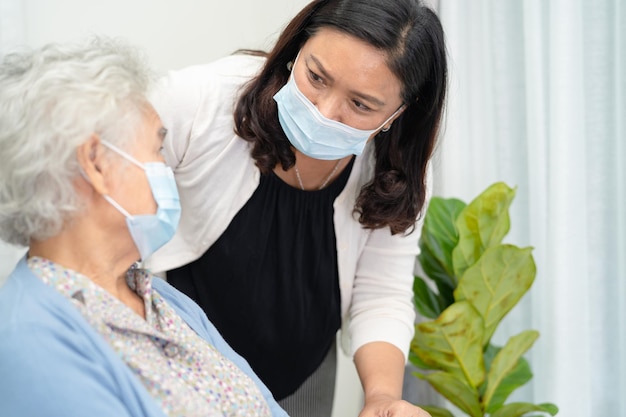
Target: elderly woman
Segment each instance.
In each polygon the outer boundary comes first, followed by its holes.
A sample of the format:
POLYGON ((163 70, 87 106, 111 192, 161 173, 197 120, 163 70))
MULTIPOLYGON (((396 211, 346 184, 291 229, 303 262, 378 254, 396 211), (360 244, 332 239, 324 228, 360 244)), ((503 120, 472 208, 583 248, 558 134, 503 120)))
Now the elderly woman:
POLYGON ((28 254, 21 260, 0 292, 0 406, 4 416, 286 416, 245 361, 227 345, 203 313, 190 299, 137 265, 137 261, 147 257, 173 236, 181 214, 176 184, 160 153, 166 130, 146 98, 150 75, 132 50, 114 41, 97 39, 86 45, 62 46, 49 45, 37 51, 8 55, 0 66, 0 237, 7 242, 29 246, 28 254))

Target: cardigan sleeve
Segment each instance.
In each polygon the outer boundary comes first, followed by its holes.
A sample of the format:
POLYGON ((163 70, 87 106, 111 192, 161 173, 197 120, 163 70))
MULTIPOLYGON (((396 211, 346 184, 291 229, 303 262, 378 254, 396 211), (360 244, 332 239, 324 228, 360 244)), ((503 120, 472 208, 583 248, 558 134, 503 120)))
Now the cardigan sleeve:
POLYGON ((73 337, 71 332, 58 332, 48 326, 33 324, 21 324, 17 326, 6 326, 0 332, 0 407, 3 416, 27 416, 31 417, 58 416, 71 417, 94 416, 114 416, 119 417, 160 416, 165 417, 163 413, 156 414, 143 409, 137 404, 124 403, 124 394, 119 392, 124 386, 118 385, 109 367, 101 361, 96 360, 88 354, 92 350, 81 337, 73 337))
POLYGON ((350 315, 349 332, 352 338, 351 347, 352 355, 362 346, 370 342, 379 341, 386 341, 395 345, 407 356, 414 329, 415 312, 412 301, 413 269, 418 251, 417 240, 419 235, 417 231, 407 237, 391 235, 389 229, 378 229, 371 234, 358 262, 354 284, 350 315))
POLYGON ((373 341, 383 341, 393 344, 402 351, 407 359, 411 342, 415 331, 415 308, 413 302, 413 287, 416 258, 419 252, 418 243, 426 210, 431 194, 432 174, 430 164, 427 171, 427 194, 425 204, 412 232, 408 234, 400 234, 392 235, 389 227, 372 231, 367 237, 364 247, 357 260, 349 312, 348 333, 350 337, 349 352, 353 355, 362 346, 373 341))

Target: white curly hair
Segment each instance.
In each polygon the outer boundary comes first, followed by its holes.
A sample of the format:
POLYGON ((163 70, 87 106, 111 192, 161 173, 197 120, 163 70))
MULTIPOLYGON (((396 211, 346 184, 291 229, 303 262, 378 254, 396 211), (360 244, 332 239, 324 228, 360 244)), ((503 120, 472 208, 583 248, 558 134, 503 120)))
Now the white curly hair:
POLYGON ((146 96, 154 78, 140 52, 120 40, 96 37, 79 44, 50 44, 36 50, 15 52, 5 56, 0 64, 0 239, 13 244, 27 246, 32 239, 42 240, 58 234, 66 221, 71 220, 82 206, 72 182, 80 173, 75 150, 94 134, 124 149, 129 146, 147 108, 146 96))

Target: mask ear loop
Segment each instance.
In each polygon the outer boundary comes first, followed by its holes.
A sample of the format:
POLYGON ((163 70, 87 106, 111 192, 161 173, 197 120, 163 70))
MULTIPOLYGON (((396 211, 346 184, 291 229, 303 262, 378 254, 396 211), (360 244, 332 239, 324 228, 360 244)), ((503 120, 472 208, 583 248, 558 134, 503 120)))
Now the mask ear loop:
MULTIPOLYGON (((132 156, 123 150, 109 142, 105 140, 101 140, 102 144, 120 155, 143 170, 145 170, 145 166, 132 156)), ((104 194, 101 196, 128 219, 132 219, 135 217, 132 215, 108 195, 104 194)), ((79 164, 79 169, 80 173, 88 183, 91 183, 85 172, 83 168, 79 164)))
POLYGON ((144 164, 143 164, 136 159, 131 155, 125 151, 114 145, 108 141, 106 140, 101 140, 101 143, 106 147, 107 147, 120 155, 143 170, 145 170, 144 164))
POLYGON ((129 219, 133 219, 134 217, 120 205, 108 195, 102 195, 102 197, 121 213, 123 215, 127 218, 129 219))
MULTIPOLYGON (((132 219, 135 217, 132 215, 108 195, 104 194, 103 193, 102 197, 127 218, 132 219)), ((79 164, 79 171, 81 175, 85 180, 87 183, 91 184, 90 180, 86 174, 83 168, 79 164)))
MULTIPOLYGON (((103 193, 102 197, 127 218, 131 219, 135 216, 132 215, 108 195, 104 194, 103 193)), ((86 174, 83 168, 79 165, 78 169, 80 174, 84 179, 87 183, 91 184, 90 180, 86 174)))
MULTIPOLYGON (((396 116, 400 111, 406 108, 406 104, 402 104, 383 124, 383 126, 396 116)), ((393 123, 393 120, 389 125, 388 127, 381 127, 381 132, 385 133, 389 131, 393 123)))
MULTIPOLYGON (((395 112, 394 113, 388 120, 392 118, 401 110, 407 107, 407 104, 404 104, 395 112)), ((390 129, 393 123, 393 121, 389 126, 385 128, 383 127, 381 130, 382 133, 387 133, 390 129)), ((415 100, 416 104, 419 100, 419 97, 418 96, 415 100)))

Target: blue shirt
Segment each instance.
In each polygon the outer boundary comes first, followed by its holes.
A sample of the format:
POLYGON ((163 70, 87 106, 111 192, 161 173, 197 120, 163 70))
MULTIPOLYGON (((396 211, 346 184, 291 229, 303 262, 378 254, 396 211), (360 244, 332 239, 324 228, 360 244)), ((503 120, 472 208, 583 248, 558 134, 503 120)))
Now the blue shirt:
MULTIPOLYGON (((3 416, 65 416, 69 417, 90 416, 151 416, 166 417, 159 405, 129 368, 68 300, 33 274, 23 258, 0 291, 0 410, 3 416)), ((195 303, 161 279, 154 279, 152 285, 191 328, 250 376, 259 386, 274 416, 287 416, 245 361, 231 349, 195 303)))

